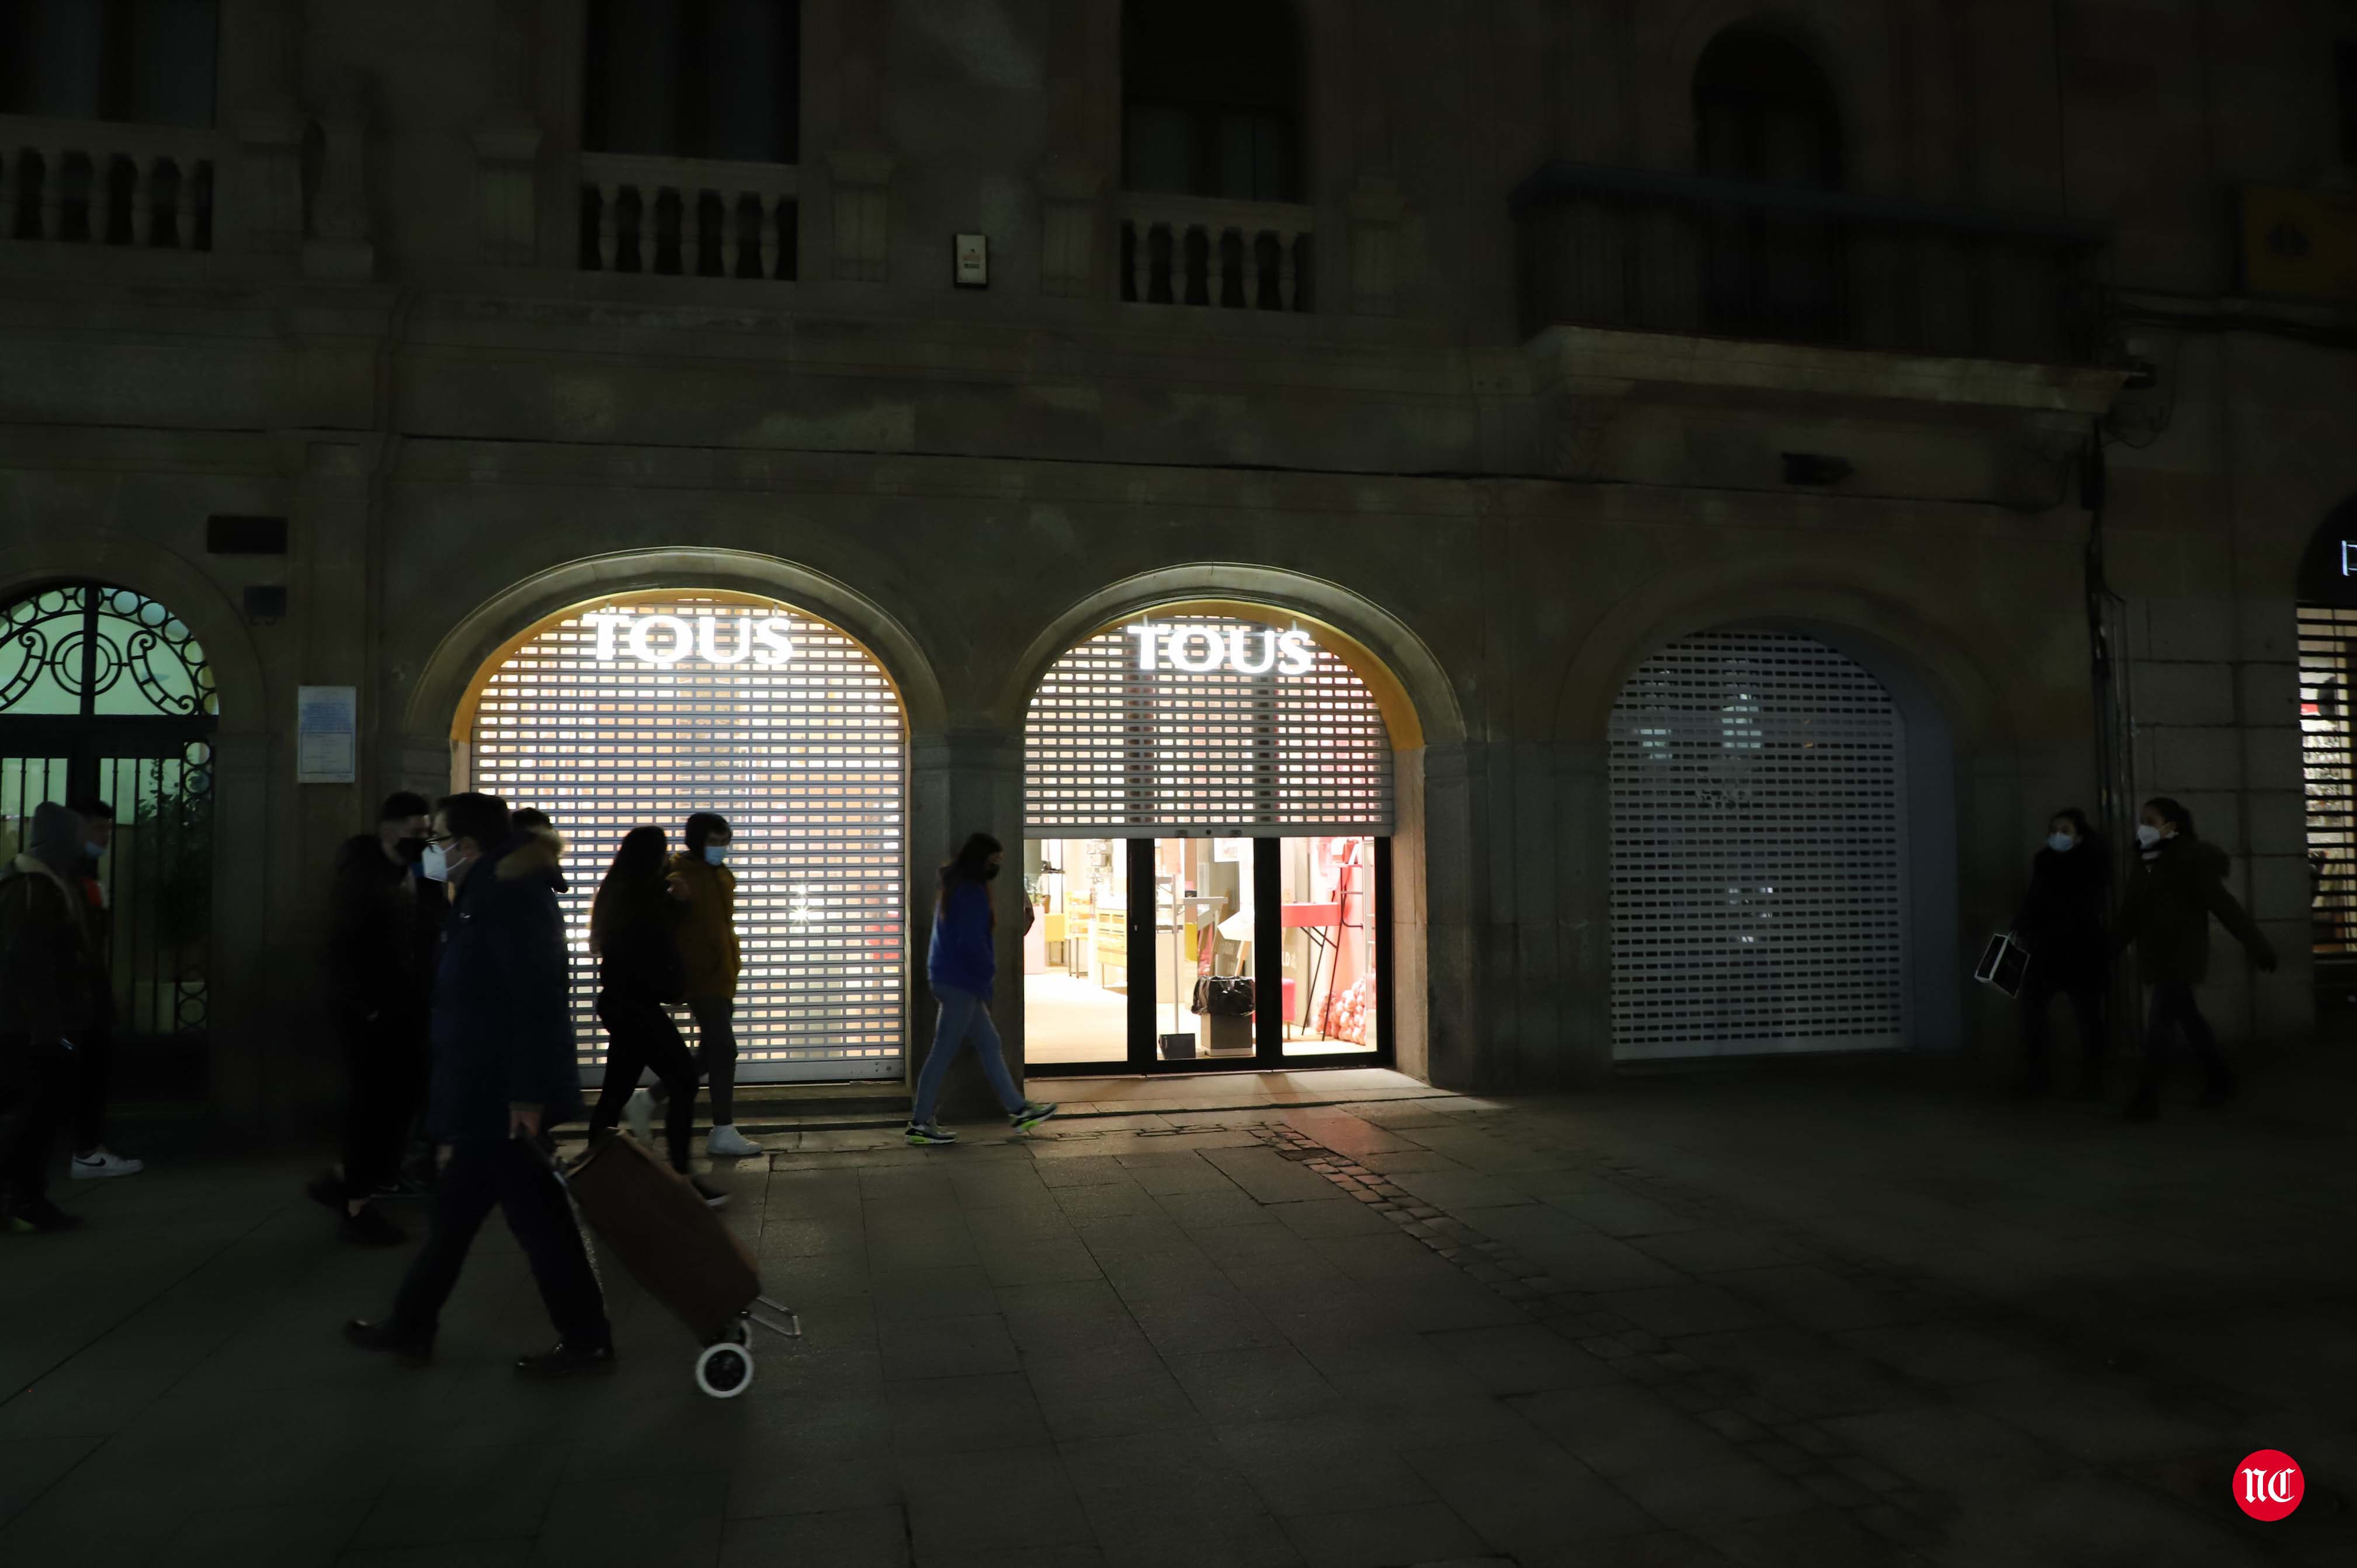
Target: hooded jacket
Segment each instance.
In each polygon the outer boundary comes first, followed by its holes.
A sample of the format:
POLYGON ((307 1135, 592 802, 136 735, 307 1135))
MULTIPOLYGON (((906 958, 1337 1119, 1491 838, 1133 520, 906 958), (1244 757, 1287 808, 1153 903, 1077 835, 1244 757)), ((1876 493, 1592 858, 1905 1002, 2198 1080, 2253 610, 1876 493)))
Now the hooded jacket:
POLYGON ((2105 926, 2113 865, 2107 847, 2091 837, 2065 853, 2041 847, 2033 859, 2030 883, 2012 925, 2032 956, 2033 966, 2059 983, 2100 976, 2109 960, 2110 947, 2105 926))
POLYGON ((26 850, 0 871, 0 1037, 29 1038, 37 1047, 56 1047, 85 1030, 95 1017, 98 973, 82 892, 71 879, 81 857, 82 823, 78 814, 52 802, 38 806, 26 836, 26 850))
POLYGON ((544 1128, 580 1115, 582 1101, 569 989, 566 940, 555 894, 563 842, 554 832, 535 831, 511 838, 468 871, 454 895, 438 963, 432 1008, 433 1074, 427 1117, 428 1135, 438 1142, 497 1142, 506 1139, 511 1104, 539 1104, 544 1128))
POLYGON ((735 923, 736 875, 725 865, 714 865, 698 855, 681 854, 673 858, 670 870, 681 879, 688 893, 685 915, 678 931, 679 952, 685 967, 685 994, 689 999, 734 998, 741 972, 741 945, 735 923))
POLYGON ((2118 950, 2135 944, 2143 978, 2147 984, 2198 984, 2207 978, 2210 950, 2209 920, 2213 914, 2263 967, 2273 967, 2276 958, 2272 946, 2222 882, 2232 862, 2228 854, 2205 841, 2182 833, 2162 840, 2134 872, 2114 940, 2118 950))

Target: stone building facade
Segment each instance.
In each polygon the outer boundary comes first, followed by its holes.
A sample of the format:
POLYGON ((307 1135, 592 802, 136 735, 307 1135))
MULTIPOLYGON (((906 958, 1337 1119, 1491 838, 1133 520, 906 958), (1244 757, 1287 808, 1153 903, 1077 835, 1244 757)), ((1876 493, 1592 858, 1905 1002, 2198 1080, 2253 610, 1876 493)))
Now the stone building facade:
MULTIPOLYGON (((920 1039, 931 868, 969 828, 1027 839, 1026 714, 1066 650, 1131 618, 1198 607, 1320 630, 1394 715, 1386 921, 1391 1059, 1440 1085, 1503 1088, 1594 1081, 1631 1050, 1631 931, 1728 930, 1693 872, 1649 909, 1648 847, 1744 839, 1749 774, 1717 772, 1657 811, 1631 795, 1654 743, 1631 684, 1674 650, 1749 703, 1736 659, 1792 656, 1867 673, 1905 762, 1877 789, 1893 868, 1882 953, 1904 971, 1903 1018, 1872 1043, 1996 1052, 2013 1027, 2001 998, 1967 982, 1982 938, 2005 924, 2054 806, 2172 792, 2235 857, 2234 885, 2291 958, 2273 978, 2221 963, 2210 1006, 2230 1036, 2296 1036, 2313 1022, 2294 598, 2302 552, 2357 480, 2357 371, 2347 299, 2272 297, 2251 285, 2236 215, 2244 188, 2345 191, 2352 5, 2309 3, 1480 0, 1157 5, 1096 0, 218 0, 208 44, 131 35, 133 9, 32 4, 0 125, 0 599, 67 580, 118 585, 169 608, 201 642, 214 682, 208 1082, 222 1107, 259 1125, 296 1117, 323 1085, 314 948, 328 857, 392 788, 447 789, 486 673, 551 617, 655 589, 754 596, 838 628, 888 673, 905 735, 901 1028, 920 1039), (351 783, 299 783, 298 688, 354 689, 358 762, 351 783)), ((1840 811, 1818 812, 1811 866, 1846 852, 1840 811)), ((1717 1007, 1708 954, 1672 942, 1700 971, 1686 1002, 1717 1007)), ((1806 761, 1806 711, 1766 744, 1806 761)), ((1022 935, 1001 922, 1002 971, 1023 967, 1022 935)))

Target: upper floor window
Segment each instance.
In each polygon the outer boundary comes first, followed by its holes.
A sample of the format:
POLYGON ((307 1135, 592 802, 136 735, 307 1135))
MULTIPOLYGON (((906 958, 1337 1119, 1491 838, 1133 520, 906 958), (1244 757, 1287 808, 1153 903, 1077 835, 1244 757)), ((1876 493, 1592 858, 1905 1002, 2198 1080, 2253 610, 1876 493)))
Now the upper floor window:
POLYGON ((1697 65, 1694 84, 1698 166, 1703 174, 1740 180, 1830 187, 1840 185, 1843 176, 1840 124, 1833 94, 1816 61, 1798 44, 1766 28, 1738 27, 1722 34, 1706 48, 1697 65))
POLYGON ((589 0, 584 104, 584 146, 588 151, 786 164, 798 162, 800 18, 797 0, 589 0))
POLYGON ((1298 21, 1290 0, 1130 0, 1123 11, 1124 187, 1134 191, 1283 202, 1299 201, 1304 192, 1303 54, 1298 21))
POLYGON ((217 0, 0 0, 0 113, 210 127, 214 113, 217 26, 217 0))
POLYGON ((2357 167, 2357 41, 2342 40, 2335 45, 2339 159, 2343 166, 2357 167))

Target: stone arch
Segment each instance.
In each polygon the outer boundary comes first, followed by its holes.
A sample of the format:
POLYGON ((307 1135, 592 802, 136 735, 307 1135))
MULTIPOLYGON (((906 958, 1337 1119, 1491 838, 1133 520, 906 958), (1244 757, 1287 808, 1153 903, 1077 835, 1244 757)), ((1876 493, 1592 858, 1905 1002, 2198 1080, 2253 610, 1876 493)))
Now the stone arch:
POLYGON ((946 703, 921 643, 890 610, 835 578, 780 558, 731 550, 680 547, 614 553, 564 564, 518 582, 475 607, 443 637, 419 672, 404 709, 402 729, 414 742, 447 737, 451 722, 486 664, 520 632, 572 606, 602 596, 662 588, 710 588, 779 599, 831 622, 870 649, 898 687, 911 737, 941 732, 946 722, 946 703))
POLYGON ((221 709, 217 736, 266 736, 273 708, 260 658, 238 607, 214 581, 184 557, 159 546, 106 530, 78 527, 56 529, 38 542, 0 550, 0 601, 63 579, 93 579, 133 589, 163 605, 192 629, 212 666, 221 709))
POLYGON ((1812 53, 1823 72, 1842 124, 1846 183, 1858 189, 1889 186, 1900 167, 1896 119, 1889 91, 1889 65, 1884 27, 1859 0, 1789 0, 1763 5, 1758 0, 1696 0, 1681 14, 1659 24, 1638 73, 1640 111, 1646 118, 1641 139, 1644 160, 1659 167, 1690 171, 1696 162, 1691 96, 1696 68, 1709 45, 1734 27, 1755 26, 1777 31, 1812 53))

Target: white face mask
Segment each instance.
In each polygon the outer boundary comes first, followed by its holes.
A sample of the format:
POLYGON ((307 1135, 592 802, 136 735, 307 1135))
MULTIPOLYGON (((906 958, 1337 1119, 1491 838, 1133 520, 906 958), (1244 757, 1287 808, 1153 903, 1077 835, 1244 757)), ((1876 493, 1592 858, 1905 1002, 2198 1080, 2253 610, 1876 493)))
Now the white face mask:
POLYGON ((447 883, 451 870, 446 848, 443 844, 429 843, 425 848, 420 865, 420 875, 430 880, 447 883))
POLYGON ((2057 854, 2067 853, 2074 847, 2077 842, 2075 837, 2070 833, 2058 832, 2050 834, 2046 842, 2049 847, 2057 854))
POLYGON ((704 857, 708 864, 717 866, 724 863, 726 855, 726 847, 716 844, 707 844, 704 850, 704 857))
POLYGON ((2163 837, 2161 831, 2148 823, 2139 823, 2136 829, 2136 836, 2139 845, 2147 849, 2156 846, 2163 837))

